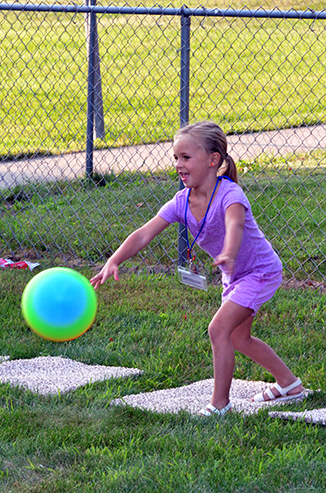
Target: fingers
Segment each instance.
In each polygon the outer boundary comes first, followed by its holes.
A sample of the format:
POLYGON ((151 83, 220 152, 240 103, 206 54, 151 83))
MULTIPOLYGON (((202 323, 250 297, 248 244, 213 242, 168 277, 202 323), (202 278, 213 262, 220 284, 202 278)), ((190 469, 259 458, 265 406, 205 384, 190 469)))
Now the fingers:
POLYGON ((227 257, 221 256, 223 255, 218 255, 214 260, 212 264, 213 266, 217 266, 220 265, 225 262, 226 259, 227 261, 227 257))
POLYGON ((112 275, 117 282, 119 279, 119 270, 117 265, 112 266, 106 265, 99 273, 92 278, 90 280, 91 285, 93 286, 95 290, 99 288, 100 285, 104 284, 107 279, 112 275))
POLYGON ((211 264, 214 266, 223 266, 222 269, 227 275, 232 275, 234 272, 235 260, 225 255, 220 255, 215 258, 213 263, 211 264))
POLYGON ((90 279, 90 283, 94 288, 95 290, 98 289, 98 288, 101 283, 101 277, 98 275, 94 277, 95 278, 90 279))

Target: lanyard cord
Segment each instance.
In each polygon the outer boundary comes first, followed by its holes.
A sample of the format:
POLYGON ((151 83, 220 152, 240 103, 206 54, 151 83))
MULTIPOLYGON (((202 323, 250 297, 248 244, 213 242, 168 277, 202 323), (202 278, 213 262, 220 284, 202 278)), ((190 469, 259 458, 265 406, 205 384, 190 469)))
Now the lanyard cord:
POLYGON ((210 199, 204 218, 201 226, 200 229, 195 238, 190 246, 188 234, 187 221, 187 213, 189 202, 189 198, 191 190, 190 188, 188 191, 185 212, 185 225, 186 237, 188 257, 190 261, 195 260, 196 256, 195 255, 192 259, 191 253, 194 245, 201 233, 204 227, 206 220, 210 207, 212 201, 218 184, 221 179, 225 178, 232 182, 234 182, 227 176, 224 175, 222 176, 217 177, 217 181, 210 199))

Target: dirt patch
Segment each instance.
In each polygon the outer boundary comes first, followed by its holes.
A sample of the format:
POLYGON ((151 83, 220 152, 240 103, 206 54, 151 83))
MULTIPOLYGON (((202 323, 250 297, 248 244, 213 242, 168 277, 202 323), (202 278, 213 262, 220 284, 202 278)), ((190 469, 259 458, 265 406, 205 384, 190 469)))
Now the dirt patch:
POLYGON ((317 291, 321 293, 326 293, 326 285, 322 282, 307 280, 299 280, 292 279, 288 280, 284 280, 282 283, 281 287, 285 289, 308 289, 313 291, 317 291))

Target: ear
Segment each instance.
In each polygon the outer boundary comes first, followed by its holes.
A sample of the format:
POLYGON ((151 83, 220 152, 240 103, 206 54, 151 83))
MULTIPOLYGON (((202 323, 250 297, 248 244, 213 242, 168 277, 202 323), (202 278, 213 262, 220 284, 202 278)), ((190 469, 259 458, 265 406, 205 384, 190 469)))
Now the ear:
POLYGON ((210 157, 210 166, 219 166, 221 162, 221 155, 217 152, 213 153, 212 153, 210 157))

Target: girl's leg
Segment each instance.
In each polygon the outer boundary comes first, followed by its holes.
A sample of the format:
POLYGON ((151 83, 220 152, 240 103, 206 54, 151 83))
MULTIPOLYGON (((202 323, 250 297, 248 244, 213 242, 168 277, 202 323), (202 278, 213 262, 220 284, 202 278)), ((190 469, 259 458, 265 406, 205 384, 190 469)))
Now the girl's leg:
MULTIPOLYGON (((277 383, 283 388, 287 387, 294 382, 296 378, 279 356, 265 343, 261 340, 252 336, 251 333, 251 328, 254 317, 251 316, 246 320, 233 331, 231 335, 231 341, 234 347, 234 349, 244 354, 262 366, 273 375, 277 383)), ((303 390, 302 385, 301 384, 288 392, 289 395, 297 394, 303 390)), ((272 386, 271 390, 276 397, 280 395, 276 388, 272 386)), ((264 393, 264 399, 269 400, 268 394, 264 393)))
MULTIPOLYGON (((251 328, 254 317, 251 315, 253 310, 241 306, 229 300, 222 305, 212 320, 208 328, 213 354, 214 380, 214 387, 212 397, 210 403, 218 409, 224 408, 229 403, 229 393, 233 375, 235 358, 234 353, 235 350, 244 354, 262 366, 273 375, 277 383, 282 387, 286 387, 294 382, 297 379, 277 354, 265 343, 259 339, 251 336, 251 328)), ((291 394, 296 394, 302 391, 301 383, 288 393, 291 394)), ((274 395, 278 397, 279 393, 276 388, 271 388, 274 395)), ((264 399, 269 400, 268 394, 264 393, 264 399)))
POLYGON ((234 347, 231 339, 231 335, 236 328, 242 325, 250 316, 253 310, 241 306, 230 301, 226 301, 217 312, 209 325, 208 330, 211 342, 213 355, 214 379, 214 389, 210 403, 219 410, 225 407, 229 402, 229 392, 233 376, 235 356, 234 355, 234 347))

